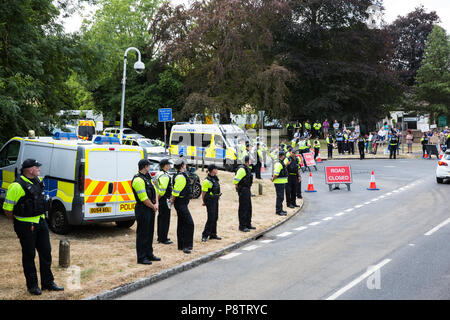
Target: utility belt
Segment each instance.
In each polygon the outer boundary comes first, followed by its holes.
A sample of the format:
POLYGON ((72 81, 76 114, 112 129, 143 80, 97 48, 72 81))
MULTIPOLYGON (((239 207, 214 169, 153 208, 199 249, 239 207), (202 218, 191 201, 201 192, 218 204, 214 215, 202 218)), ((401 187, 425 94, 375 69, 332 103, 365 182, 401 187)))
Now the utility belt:
POLYGON ((289 173, 290 176, 298 176, 298 173, 289 173))

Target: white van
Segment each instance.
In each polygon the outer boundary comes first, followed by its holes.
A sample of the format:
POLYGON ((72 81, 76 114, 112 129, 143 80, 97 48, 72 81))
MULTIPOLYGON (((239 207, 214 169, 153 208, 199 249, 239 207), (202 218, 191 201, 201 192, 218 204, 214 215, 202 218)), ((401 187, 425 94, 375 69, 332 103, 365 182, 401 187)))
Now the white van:
POLYGON ((248 141, 248 137, 242 129, 235 125, 227 124, 228 125, 208 124, 178 124, 173 126, 171 130, 169 143, 170 147, 170 154, 184 156, 188 163, 195 165, 204 163, 206 165, 214 163, 219 167, 232 171, 241 163, 238 157, 239 140, 248 141))
POLYGON ((131 185, 132 178, 138 171, 138 160, 148 157, 146 151, 140 147, 119 145, 119 140, 115 138, 98 136, 93 142, 77 140, 74 133, 62 133, 51 137, 42 137, 35 139, 16 137, 9 140, 0 151, 0 201, 4 201, 7 189, 20 173, 21 163, 28 158, 32 158, 42 163, 41 170, 41 175, 44 180, 45 193, 52 198, 52 209, 48 216, 49 226, 54 233, 63 234, 70 232, 70 226, 101 222, 114 222, 121 227, 131 227, 135 222, 134 210, 135 200, 131 185))

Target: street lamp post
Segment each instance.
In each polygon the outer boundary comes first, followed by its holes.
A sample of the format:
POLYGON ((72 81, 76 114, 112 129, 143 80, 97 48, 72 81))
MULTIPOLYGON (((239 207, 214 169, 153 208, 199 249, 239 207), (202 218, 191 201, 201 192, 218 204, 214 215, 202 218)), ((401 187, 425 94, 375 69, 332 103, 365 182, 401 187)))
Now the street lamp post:
POLYGON ((141 55, 140 51, 136 48, 132 47, 130 47, 125 51, 124 58, 124 66, 122 84, 122 93, 121 106, 120 127, 120 144, 122 144, 123 134, 124 111, 125 103, 125 97, 126 77, 127 55, 129 50, 135 50, 138 54, 138 60, 134 65, 134 69, 135 69, 137 73, 141 73, 144 71, 145 67, 144 63, 142 63, 141 59, 141 55))

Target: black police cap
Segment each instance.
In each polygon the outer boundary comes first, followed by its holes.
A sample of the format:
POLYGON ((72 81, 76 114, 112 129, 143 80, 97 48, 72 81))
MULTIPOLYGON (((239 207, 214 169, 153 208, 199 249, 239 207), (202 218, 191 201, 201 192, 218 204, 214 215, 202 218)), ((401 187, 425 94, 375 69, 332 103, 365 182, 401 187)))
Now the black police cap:
POLYGON ((34 159, 26 159, 22 164, 22 169, 30 168, 35 166, 39 167, 43 165, 36 160, 34 159))
POLYGON ((147 166, 148 165, 150 165, 150 161, 147 159, 142 159, 138 162, 138 166, 139 170, 141 170, 147 166))

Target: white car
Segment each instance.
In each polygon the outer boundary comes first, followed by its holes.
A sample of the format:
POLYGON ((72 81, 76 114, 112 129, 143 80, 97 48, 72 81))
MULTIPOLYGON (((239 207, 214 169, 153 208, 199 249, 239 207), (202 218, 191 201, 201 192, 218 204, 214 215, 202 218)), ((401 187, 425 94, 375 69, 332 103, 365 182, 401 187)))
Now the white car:
POLYGON ((445 178, 446 179, 450 179, 450 150, 447 150, 443 156, 438 162, 438 164, 436 170, 436 177, 437 183, 443 183, 445 178))
POLYGON ((130 145, 139 146, 146 149, 147 153, 154 154, 168 154, 168 150, 167 152, 164 147, 159 146, 153 143, 151 139, 145 138, 126 138, 122 141, 124 145, 130 145))
MULTIPOLYGON (((129 128, 123 128, 123 133, 124 137, 133 138, 145 138, 144 136, 133 130, 129 128)), ((111 128, 106 128, 103 133, 106 136, 111 136, 118 135, 120 132, 120 128, 116 127, 109 127, 111 128)))

